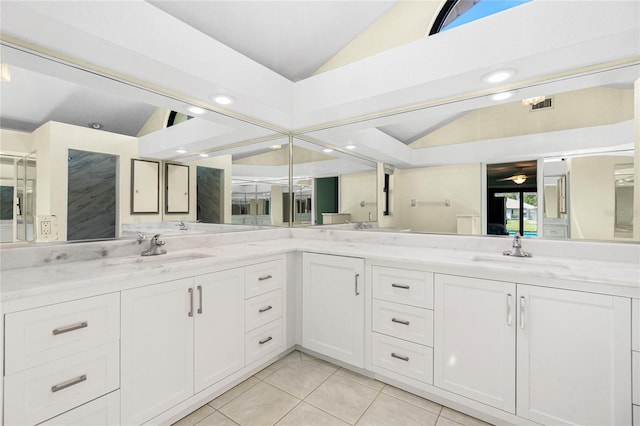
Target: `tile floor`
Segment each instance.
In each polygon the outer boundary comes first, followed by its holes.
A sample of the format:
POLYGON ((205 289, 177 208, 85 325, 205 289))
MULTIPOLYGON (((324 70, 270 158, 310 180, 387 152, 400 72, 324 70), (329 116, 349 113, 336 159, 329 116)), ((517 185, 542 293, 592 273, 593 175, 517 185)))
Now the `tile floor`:
POLYGON ((349 425, 368 426, 407 426, 411 425, 430 426, 481 426, 487 423, 383 383, 341 368, 298 351, 294 351, 228 391, 174 424, 174 426, 269 426, 273 425, 282 426, 345 426, 349 425))

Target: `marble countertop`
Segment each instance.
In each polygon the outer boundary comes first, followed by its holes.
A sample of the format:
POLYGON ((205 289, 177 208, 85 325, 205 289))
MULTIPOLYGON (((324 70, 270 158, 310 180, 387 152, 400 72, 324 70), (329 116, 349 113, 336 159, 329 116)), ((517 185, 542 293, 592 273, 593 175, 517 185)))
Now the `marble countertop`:
POLYGON ((252 242, 248 241, 216 246, 197 246, 172 250, 168 243, 166 255, 144 257, 137 255, 107 257, 100 259, 53 264, 0 271, 1 299, 4 312, 22 309, 31 304, 53 303, 60 300, 83 297, 203 274, 224 267, 232 267, 295 251, 321 253, 364 258, 376 262, 398 262, 410 267, 413 263, 436 273, 452 274, 629 297, 640 298, 640 266, 636 263, 586 260, 539 256, 531 258, 513 258, 496 253, 483 251, 393 245, 356 241, 340 241, 300 238, 280 238, 252 242))

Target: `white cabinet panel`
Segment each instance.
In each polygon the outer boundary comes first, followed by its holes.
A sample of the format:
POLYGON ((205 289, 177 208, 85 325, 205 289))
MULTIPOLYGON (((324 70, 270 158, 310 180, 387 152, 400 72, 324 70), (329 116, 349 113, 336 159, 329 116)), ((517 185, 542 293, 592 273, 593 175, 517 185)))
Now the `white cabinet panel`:
POLYGON ((281 317, 283 313, 283 295, 282 290, 277 290, 246 300, 245 305, 245 325, 246 331, 249 331, 259 327, 281 317))
POLYGON ((634 405, 633 408, 633 426, 640 426, 640 406, 636 405, 634 405))
POLYGON ((122 292, 122 375, 121 392, 122 398, 121 413, 122 425, 141 424, 194 394, 194 336, 193 317, 188 315, 192 311, 193 279, 189 278, 139 288, 122 292))
POLYGON ((5 318, 5 374, 10 374, 97 346, 119 338, 120 330, 120 293, 109 294, 52 305, 9 314, 5 318))
POLYGON ((435 280, 434 380, 435 386, 501 409, 515 414, 515 367, 516 284, 510 283, 436 274, 435 280))
POLYGON ((120 424, 120 395, 118 391, 114 391, 104 396, 83 405, 40 424, 46 426, 110 426, 120 424))
POLYGON ((628 371, 631 361, 630 299, 617 297, 531 286, 518 285, 518 347, 517 366, 518 415, 543 424, 566 425, 581 424, 604 425, 623 425, 631 423, 631 376, 628 371))
POLYGON ((250 298, 275 290, 282 288, 283 279, 282 264, 282 260, 275 260, 248 266, 246 266, 246 284, 245 297, 250 298))
POLYGON ((281 318, 246 334, 245 340, 246 350, 246 364, 248 365, 269 354, 278 352, 283 350, 283 322, 281 318))
POLYGON ((633 403, 639 405, 640 405, 640 352, 633 351, 632 354, 633 393, 633 403))
POLYGON ((426 308, 433 309, 433 273, 421 271, 375 266, 372 269, 373 297, 377 299, 384 300, 426 308))
POLYGON ((195 393, 213 384, 244 366, 244 316, 242 308, 244 304, 244 272, 241 268, 195 277, 195 291, 197 302, 194 315, 195 321, 195 393))
POLYGON ((433 352, 432 348, 395 338, 376 333, 372 333, 372 361, 373 365, 385 370, 391 371, 429 384, 433 382, 433 352))
POLYGON ((634 351, 640 351, 640 299, 632 299, 632 334, 633 332, 632 341, 632 347, 634 351))
POLYGON ((64 358, 4 377, 5 401, 4 423, 8 425, 37 424, 107 393, 117 389, 119 385, 119 344, 117 340, 107 344, 64 358))
POLYGON ((422 345, 433 346, 433 311, 415 307, 377 300, 373 300, 372 325, 373 331, 414 342, 422 345))
POLYGON ((303 253, 303 346, 317 352, 358 367, 364 367, 364 296, 365 290, 364 263, 363 259, 307 253, 303 253))

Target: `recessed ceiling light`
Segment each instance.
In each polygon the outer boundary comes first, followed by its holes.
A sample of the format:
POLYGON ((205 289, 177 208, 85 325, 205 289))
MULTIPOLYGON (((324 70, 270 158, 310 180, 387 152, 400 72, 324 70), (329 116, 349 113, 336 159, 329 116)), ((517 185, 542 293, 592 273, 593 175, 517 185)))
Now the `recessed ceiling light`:
POLYGON ((509 69, 504 69, 491 72, 482 76, 483 80, 489 83, 499 83, 507 80, 511 78, 516 74, 516 70, 511 68, 507 68, 509 69))
POLYGON ((509 91, 505 92, 501 92, 491 95, 491 100, 498 101, 500 101, 508 99, 512 97, 513 96, 513 92, 507 92, 509 91))
POLYGON ((324 151, 322 152, 328 153, 333 152, 333 149, 327 148, 326 148, 322 150, 324 151))
POLYGON ((200 153, 199 156, 205 158, 205 157, 209 157, 209 154, 205 153, 200 153))
POLYGON ((220 105, 228 105, 234 102, 234 100, 231 96, 219 94, 220 95, 215 95, 211 96, 212 101, 220 105))
POLYGON ((177 148, 176 153, 182 154, 187 153, 187 150, 183 149, 178 149, 177 148))
POLYGON ((204 113, 205 111, 204 109, 196 106, 191 105, 186 107, 187 111, 193 114, 199 115, 204 113))
POLYGON ((347 145, 344 147, 349 150, 353 150, 357 147, 355 145, 351 144, 347 145))
POLYGON ((100 123, 96 122, 91 122, 93 123, 89 123, 89 127, 93 128, 94 129, 100 129, 104 126, 100 123))
POLYGON ((282 149, 282 145, 278 144, 270 146, 270 149, 276 151, 282 149))

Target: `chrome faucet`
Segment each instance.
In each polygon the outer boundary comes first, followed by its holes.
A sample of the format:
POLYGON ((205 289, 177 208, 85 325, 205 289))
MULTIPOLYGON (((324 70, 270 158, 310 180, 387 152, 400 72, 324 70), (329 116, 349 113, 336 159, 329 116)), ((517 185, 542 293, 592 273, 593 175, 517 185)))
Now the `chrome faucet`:
POLYGON ((166 254, 166 250, 162 249, 162 247, 166 242, 159 240, 160 234, 156 234, 150 241, 150 244, 149 248, 141 253, 142 256, 149 256, 166 254))
POLYGON ((512 249, 509 251, 503 251, 503 255, 507 256, 522 257, 533 257, 531 253, 522 250, 522 244, 521 235, 517 232, 513 239, 512 249))
POLYGON ((182 220, 175 225, 180 227, 178 228, 181 230, 188 230, 188 228, 184 220, 182 220))

